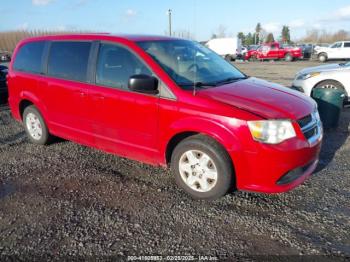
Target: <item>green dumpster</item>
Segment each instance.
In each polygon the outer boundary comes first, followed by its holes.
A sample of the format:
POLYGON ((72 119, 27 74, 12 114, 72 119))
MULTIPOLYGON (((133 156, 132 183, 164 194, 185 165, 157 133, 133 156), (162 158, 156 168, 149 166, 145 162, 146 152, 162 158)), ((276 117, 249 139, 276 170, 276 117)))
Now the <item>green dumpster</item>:
POLYGON ((341 110, 343 106, 344 96, 345 96, 344 92, 338 89, 319 88, 315 88, 313 91, 312 96, 318 104, 318 109, 322 123, 324 128, 334 128, 338 126, 341 110))

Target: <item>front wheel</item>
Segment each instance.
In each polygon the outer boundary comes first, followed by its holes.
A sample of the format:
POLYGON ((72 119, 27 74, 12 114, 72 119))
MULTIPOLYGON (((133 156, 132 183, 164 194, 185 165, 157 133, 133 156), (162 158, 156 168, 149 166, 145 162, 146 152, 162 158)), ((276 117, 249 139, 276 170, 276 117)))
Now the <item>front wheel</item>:
POLYGON ((327 60, 327 55, 323 53, 319 55, 318 58, 320 62, 326 62, 327 60))
POLYGON ((288 53, 288 54, 285 55, 285 58, 284 58, 286 62, 291 62, 293 59, 292 55, 288 53))
POLYGON ((171 169, 177 183, 183 190, 196 199, 214 200, 226 194, 229 189, 233 187, 233 169, 231 160, 225 149, 221 145, 211 138, 201 135, 196 135, 188 138, 179 143, 174 150, 171 161, 171 169))
POLYGON ((30 141, 35 144, 44 145, 48 143, 50 138, 50 135, 46 124, 42 116, 36 107, 32 105, 25 108, 23 115, 23 121, 25 130, 30 141))

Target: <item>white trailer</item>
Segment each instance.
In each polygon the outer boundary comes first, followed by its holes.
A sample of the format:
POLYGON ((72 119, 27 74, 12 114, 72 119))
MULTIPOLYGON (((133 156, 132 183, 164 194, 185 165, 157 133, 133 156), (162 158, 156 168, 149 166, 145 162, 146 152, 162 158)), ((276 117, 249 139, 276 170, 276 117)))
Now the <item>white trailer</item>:
POLYGON ((206 46, 221 56, 223 56, 226 60, 231 61, 236 59, 237 55, 237 53, 240 53, 241 49, 241 40, 237 38, 217 38, 209 40, 206 44, 206 46))

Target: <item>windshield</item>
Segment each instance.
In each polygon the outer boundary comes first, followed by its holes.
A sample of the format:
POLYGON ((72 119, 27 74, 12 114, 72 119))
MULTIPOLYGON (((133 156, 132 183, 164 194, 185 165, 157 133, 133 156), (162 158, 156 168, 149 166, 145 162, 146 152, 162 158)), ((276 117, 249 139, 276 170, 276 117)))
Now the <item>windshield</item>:
POLYGON ((334 44, 329 48, 340 48, 342 46, 342 42, 339 42, 334 44))
POLYGON ((240 79, 246 78, 246 76, 237 69, 214 52, 198 43, 186 40, 164 40, 162 41, 150 41, 138 42, 138 45, 150 55, 169 75, 179 86, 186 89, 190 89, 194 86, 201 87, 215 86, 240 79))

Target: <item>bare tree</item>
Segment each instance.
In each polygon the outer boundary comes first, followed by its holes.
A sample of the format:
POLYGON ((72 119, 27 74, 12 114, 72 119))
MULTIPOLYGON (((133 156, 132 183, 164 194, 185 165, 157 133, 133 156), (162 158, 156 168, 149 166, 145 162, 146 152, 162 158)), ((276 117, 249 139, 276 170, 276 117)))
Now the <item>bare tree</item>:
POLYGON ((34 30, 30 31, 26 30, 22 30, 20 31, 14 31, 0 32, 0 51, 4 51, 13 52, 14 48, 16 47, 17 43, 23 39, 30 37, 43 35, 54 34, 59 34, 76 33, 80 33, 89 32, 87 31, 59 31, 39 30, 34 30))
POLYGON ((223 25, 219 25, 218 27, 213 34, 213 35, 215 34, 217 38, 223 38, 227 36, 227 27, 223 25))
POLYGON ((177 31, 173 31, 173 35, 180 38, 188 39, 193 40, 195 39, 194 34, 193 35, 190 31, 186 30, 175 30, 177 31))
POLYGON ((344 30, 340 30, 336 32, 332 33, 328 32, 325 30, 320 30, 315 29, 307 31, 306 36, 298 40, 299 42, 314 43, 332 43, 338 41, 350 40, 350 32, 344 30))

